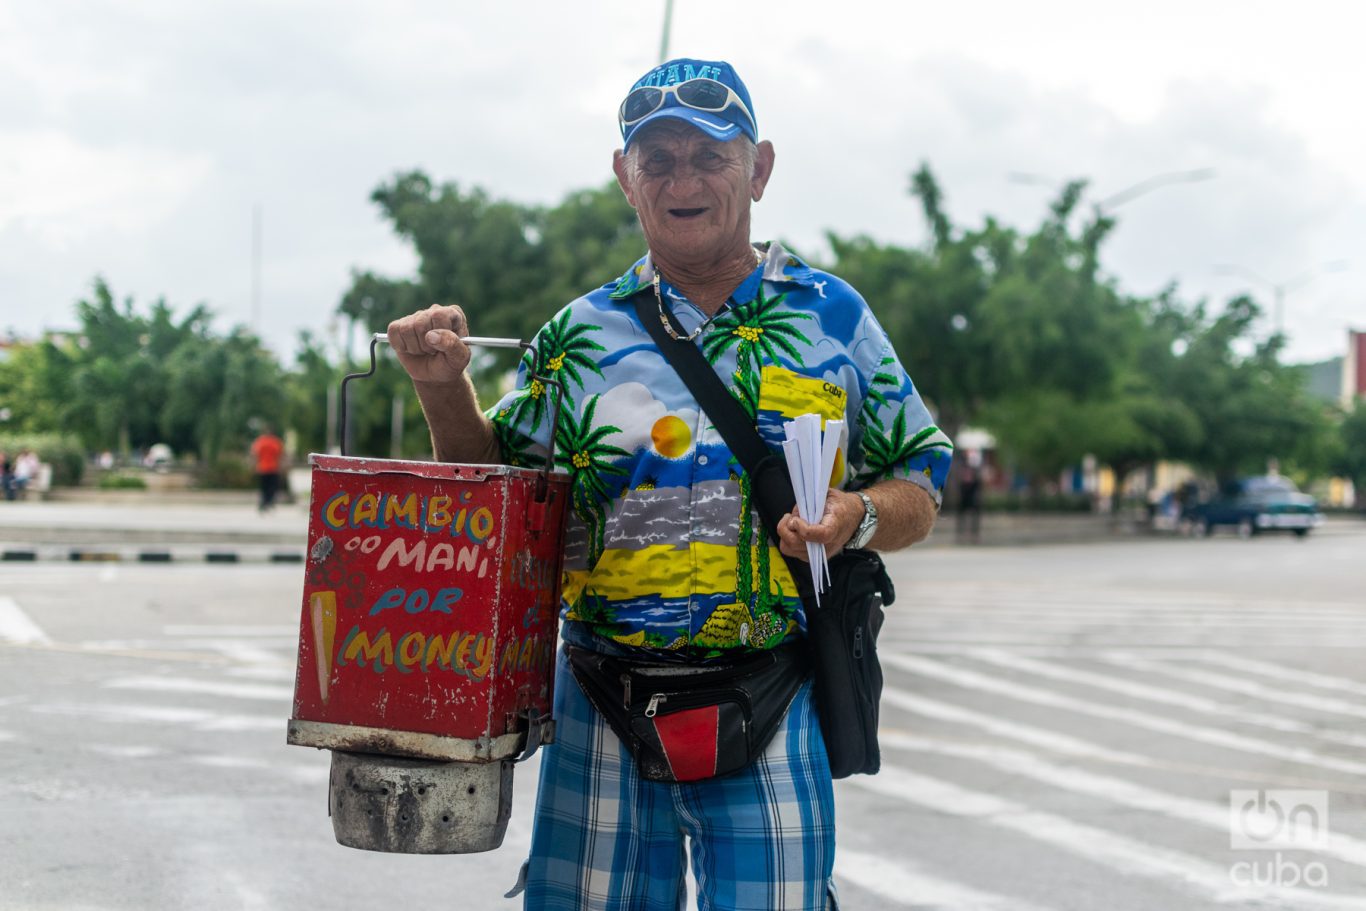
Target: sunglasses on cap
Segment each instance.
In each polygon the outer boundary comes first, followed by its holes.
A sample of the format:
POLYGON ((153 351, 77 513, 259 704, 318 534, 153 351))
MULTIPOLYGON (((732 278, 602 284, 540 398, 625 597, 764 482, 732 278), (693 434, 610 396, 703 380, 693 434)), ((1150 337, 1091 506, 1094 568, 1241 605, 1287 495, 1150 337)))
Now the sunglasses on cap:
POLYGON ((623 101, 619 113, 619 120, 623 131, 639 122, 663 107, 669 94, 673 94, 679 105, 696 110, 711 113, 718 113, 733 105, 737 106, 747 119, 751 130, 757 132, 753 115, 738 94, 724 83, 708 78, 701 77, 662 87, 642 86, 632 90, 623 101))

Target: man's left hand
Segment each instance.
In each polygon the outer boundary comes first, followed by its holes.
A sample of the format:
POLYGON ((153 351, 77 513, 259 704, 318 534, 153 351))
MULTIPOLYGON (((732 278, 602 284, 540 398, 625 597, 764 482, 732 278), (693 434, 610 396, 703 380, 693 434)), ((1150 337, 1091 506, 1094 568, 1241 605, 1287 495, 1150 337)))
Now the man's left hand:
POLYGON ((857 529, 864 516, 865 508, 862 499, 854 494, 831 488, 828 493, 823 515, 818 523, 808 523, 799 516, 795 509, 778 522, 779 548, 783 554, 804 561, 808 561, 807 542, 823 544, 828 557, 841 551, 857 529))

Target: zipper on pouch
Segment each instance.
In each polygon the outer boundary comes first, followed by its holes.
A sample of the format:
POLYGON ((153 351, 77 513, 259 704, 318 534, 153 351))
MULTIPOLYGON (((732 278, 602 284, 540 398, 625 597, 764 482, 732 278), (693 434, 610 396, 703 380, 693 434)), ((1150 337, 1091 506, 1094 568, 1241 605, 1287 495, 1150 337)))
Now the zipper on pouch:
POLYGON ((743 717, 748 718, 752 713, 752 706, 747 694, 740 690, 722 690, 699 693, 691 692, 657 692, 652 694, 643 713, 644 717, 653 718, 660 712, 664 703, 668 701, 671 713, 693 708, 731 703, 739 707, 743 717))

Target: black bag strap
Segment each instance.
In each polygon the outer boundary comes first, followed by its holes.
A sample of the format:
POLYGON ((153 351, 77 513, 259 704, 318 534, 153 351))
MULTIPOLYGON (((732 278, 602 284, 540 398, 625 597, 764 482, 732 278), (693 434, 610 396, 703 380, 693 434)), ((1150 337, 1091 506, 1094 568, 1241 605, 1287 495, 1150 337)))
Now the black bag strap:
MULTIPOLYGON (((679 375, 750 477, 755 501, 762 521, 775 544, 779 541, 777 523, 795 507, 795 497, 784 457, 772 451, 763 441, 751 420, 725 386, 698 346, 686 339, 686 333, 671 313, 660 306, 657 313, 650 305, 649 295, 642 292, 634 296, 636 313, 662 354, 679 375), (665 331, 665 320, 679 337, 674 339, 665 331)), ((810 580, 802 584, 808 572, 800 572, 788 557, 789 567, 803 594, 810 580)))

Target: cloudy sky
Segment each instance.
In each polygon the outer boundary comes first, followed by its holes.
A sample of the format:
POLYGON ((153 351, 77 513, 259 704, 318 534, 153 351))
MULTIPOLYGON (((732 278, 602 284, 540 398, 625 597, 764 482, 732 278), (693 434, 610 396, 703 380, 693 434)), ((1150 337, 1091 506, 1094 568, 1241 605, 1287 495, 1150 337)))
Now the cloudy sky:
MULTIPOLYGON (((96 2, 0 0, 0 328, 23 334, 71 325, 73 305, 97 274, 142 303, 163 295, 178 308, 206 301, 226 325, 251 321, 252 207, 263 211, 262 305, 256 329, 287 356, 301 327, 326 333, 352 267, 409 275, 415 259, 379 219, 367 194, 394 171, 411 167, 521 201, 552 203, 566 192, 607 180, 619 98, 658 56, 664 0, 524 2, 281 0, 96 2)), ((1176 280, 1190 297, 1254 290, 1269 304, 1271 291, 1244 275, 1219 275, 1216 264, 1234 264, 1272 284, 1318 273, 1284 298, 1292 359, 1341 354, 1348 324, 1366 330, 1366 119, 1360 111, 1366 64, 1359 47, 1366 16, 1349 2, 987 2, 961 3, 675 0, 673 54, 730 60, 751 87, 761 132, 778 148, 776 176, 756 216, 755 237, 784 236, 800 251, 819 253, 825 229, 917 244, 924 236, 906 176, 923 159, 940 175, 954 219, 973 224, 987 212, 1025 228, 1036 223, 1053 191, 1043 182, 1089 177, 1095 203, 1157 174, 1213 168, 1211 180, 1167 186, 1123 204, 1105 263, 1126 289, 1145 294, 1176 280)))

